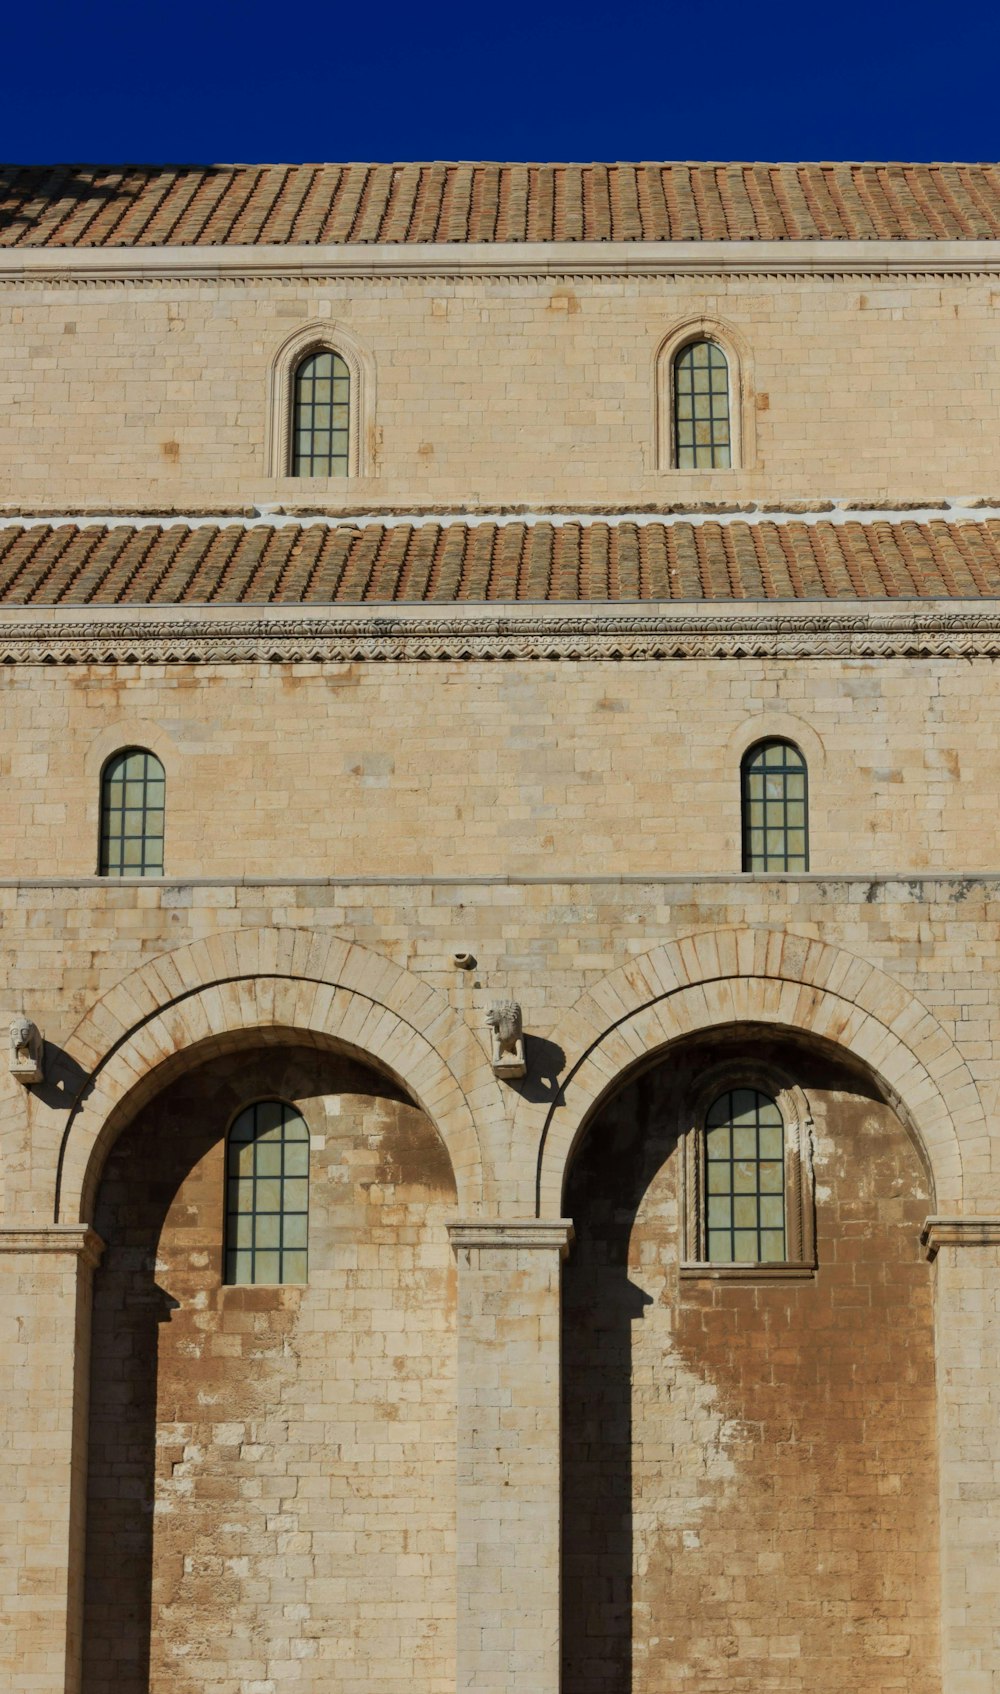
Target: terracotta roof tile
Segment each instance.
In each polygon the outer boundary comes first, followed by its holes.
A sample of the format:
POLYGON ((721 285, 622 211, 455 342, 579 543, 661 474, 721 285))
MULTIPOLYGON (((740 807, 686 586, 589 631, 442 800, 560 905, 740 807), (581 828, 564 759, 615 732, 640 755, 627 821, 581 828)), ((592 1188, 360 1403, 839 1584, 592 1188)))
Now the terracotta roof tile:
POLYGON ((441 163, 419 164, 0 167, 0 247, 34 248, 503 242, 715 240, 968 240, 1000 237, 1000 167, 988 164, 825 163, 821 164, 708 163, 523 164, 441 163))
POLYGON ((82 524, 12 523, 0 529, 0 605, 116 605, 469 603, 482 601, 801 600, 971 599, 1000 597, 1000 521, 886 520, 837 522, 792 520, 730 521, 552 521, 380 523, 212 523, 82 524))

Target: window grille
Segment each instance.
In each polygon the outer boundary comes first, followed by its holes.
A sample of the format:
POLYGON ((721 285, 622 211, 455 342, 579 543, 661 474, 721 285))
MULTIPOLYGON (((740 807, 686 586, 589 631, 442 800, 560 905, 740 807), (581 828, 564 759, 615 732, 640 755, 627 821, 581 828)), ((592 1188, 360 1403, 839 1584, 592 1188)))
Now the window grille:
POLYGON ((730 468, 732 460, 730 412, 729 371, 725 354, 716 342, 700 339, 683 347, 674 360, 674 407, 675 463, 678 468, 730 468))
POLYGON ((779 1263, 785 1260, 785 1132, 778 1104, 769 1096, 751 1088, 736 1088, 723 1093, 707 1111, 705 1127, 705 1211, 708 1262, 715 1263, 779 1263))
POLYGON ((292 432, 292 475, 299 477, 344 477, 349 471, 350 395, 350 373, 343 356, 325 349, 309 355, 297 366, 294 378, 292 432))
POLYGON ((239 1285, 307 1282, 309 1141, 308 1127, 297 1111, 279 1100, 258 1101, 241 1112, 230 1128, 227 1145, 226 1283, 239 1285))
POLYGON ((131 748, 114 755, 103 768, 101 792, 100 874, 111 877, 159 876, 163 874, 165 773, 157 756, 143 749, 131 748))
POLYGON ((807 770, 805 759, 791 743, 774 740, 758 744, 745 755, 742 766, 743 870, 753 872, 805 872, 808 867, 807 770))

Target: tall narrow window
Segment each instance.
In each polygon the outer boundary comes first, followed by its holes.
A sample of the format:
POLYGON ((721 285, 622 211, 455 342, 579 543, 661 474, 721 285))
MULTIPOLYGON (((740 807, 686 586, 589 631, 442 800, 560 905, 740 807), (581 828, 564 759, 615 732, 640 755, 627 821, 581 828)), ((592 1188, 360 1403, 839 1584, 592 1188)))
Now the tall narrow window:
POLYGON ((805 872, 808 868, 807 770, 803 757, 791 743, 771 739, 753 746, 743 758, 742 769, 743 870, 754 872, 805 872))
POLYGON ((229 1130, 227 1153, 226 1280, 230 1284, 304 1283, 307 1279, 309 1135, 304 1119, 291 1107, 277 1099, 254 1103, 239 1114, 229 1130))
POLYGON ((688 343, 675 357, 673 375, 675 465, 679 468, 730 468, 732 461, 729 370, 725 354, 716 342, 705 339, 688 343))
POLYGON ((785 1260, 785 1162, 784 1125, 777 1103, 769 1096, 750 1088, 737 1088, 724 1092, 708 1110, 705 1125, 705 1212, 708 1262, 715 1263, 779 1263, 785 1260))
POLYGON ((113 755, 104 766, 101 788, 100 874, 111 877, 162 876, 164 864, 164 818, 165 776, 163 766, 154 754, 142 748, 130 748, 113 755))
POLYGON ((350 446, 350 374, 347 364, 340 354, 326 349, 310 353, 296 368, 293 389, 292 446, 292 475, 299 477, 339 477, 348 475, 350 446))

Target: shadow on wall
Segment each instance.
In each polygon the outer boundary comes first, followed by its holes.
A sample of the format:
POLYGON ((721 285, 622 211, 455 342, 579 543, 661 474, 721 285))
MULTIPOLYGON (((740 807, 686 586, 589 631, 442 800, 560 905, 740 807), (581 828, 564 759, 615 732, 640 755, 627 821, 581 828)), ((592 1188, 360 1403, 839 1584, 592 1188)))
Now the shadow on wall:
POLYGON ((748 1027, 683 1043, 607 1101, 581 1140, 570 1169, 564 1213, 575 1221, 576 1239, 565 1269, 563 1312, 563 1685, 575 1694, 639 1694, 684 1686, 754 1694, 764 1682, 777 1694, 882 1693, 937 1694, 938 1575, 934 1558, 937 1482, 931 1278, 918 1243, 928 1198, 922 1169, 906 1131, 866 1077, 807 1044, 748 1027), (742 1056, 776 1064, 803 1088, 815 1119, 818 1267, 816 1279, 771 1282, 680 1280, 681 1133, 688 1102, 710 1067, 742 1056))
MULTIPOLYGON (((329 1527, 352 1512, 362 1546, 380 1544, 389 1560, 405 1552, 397 1543, 415 1525, 432 1579, 426 1613, 442 1621, 433 1642, 419 1644, 431 1671, 444 1681, 453 1668, 444 1578, 454 1521, 447 1470, 411 1450, 418 1438, 433 1456, 452 1443, 453 1263, 442 1220, 454 1212, 455 1192, 448 1154, 432 1126, 393 1083, 349 1058, 292 1046, 227 1053, 168 1085, 121 1134, 105 1166, 94 1222, 108 1246, 94 1288, 82 1694, 137 1694, 207 1688, 278 1652, 289 1628, 310 1638, 318 1655, 339 1650, 352 1629, 368 1651, 358 1593, 371 1578, 359 1556, 346 1576, 329 1527), (309 1286, 223 1286, 222 1275, 226 1126, 249 1100, 293 1101, 310 1127, 309 1286), (401 1443, 404 1423, 424 1418, 398 1460, 385 1459, 375 1479, 364 1459, 339 1454, 345 1424, 365 1416, 373 1441, 401 1443), (313 1617, 311 1577, 285 1556, 285 1543, 313 1544, 334 1561, 327 1573, 317 1552, 317 1587, 345 1594, 313 1617), (391 1299, 406 1317, 406 1346, 385 1310, 391 1299)), ((399 1657, 418 1653, 403 1622, 399 1657)))

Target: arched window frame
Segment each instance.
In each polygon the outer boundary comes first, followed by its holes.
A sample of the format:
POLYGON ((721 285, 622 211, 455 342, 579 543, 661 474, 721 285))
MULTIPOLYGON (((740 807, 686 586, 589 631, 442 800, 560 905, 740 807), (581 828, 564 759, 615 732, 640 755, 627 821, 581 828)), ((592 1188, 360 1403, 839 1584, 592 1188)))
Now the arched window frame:
POLYGON ((812 1112, 804 1092, 792 1078, 769 1062, 748 1058, 706 1071, 687 1103, 680 1131, 681 1193, 682 1278, 744 1281, 804 1278, 814 1275, 816 1266, 815 1208, 813 1164, 812 1112), (780 1262, 713 1263, 708 1259, 706 1189, 707 1182, 706 1121, 711 1107, 725 1092, 743 1088, 751 1089, 769 1097, 777 1104, 784 1126, 785 1259, 780 1262))
MULTIPOLYGON (((224 1193, 222 1265, 221 1278, 223 1286, 261 1287, 306 1286, 308 1273, 311 1160, 311 1134, 308 1120, 300 1104, 279 1095, 263 1095, 245 1102, 232 1114, 226 1127, 224 1142, 224 1166, 223 1179, 224 1193), (231 1254, 246 1250, 233 1241, 231 1218, 236 1211, 231 1205, 231 1184, 230 1153, 234 1129, 245 1114, 265 1105, 277 1105, 295 1116, 302 1124, 306 1134, 298 1139, 304 1143, 306 1151, 305 1167, 306 1203, 304 1211, 297 1207, 292 1215, 305 1217, 305 1246, 295 1244, 289 1249, 305 1253, 305 1276, 301 1282, 282 1280, 269 1282, 239 1279, 231 1276, 231 1254)), ((283 1206, 279 1215, 284 1219, 285 1211, 283 1206)), ((253 1209, 250 1215, 256 1218, 258 1213, 253 1209)), ((285 1183, 284 1169, 280 1180, 285 1183)), ((286 1251, 283 1243, 278 1252, 286 1251)), ((256 1244, 250 1251, 257 1253, 256 1244)), ((282 1244, 285 1231, 282 1225, 282 1244)))
POLYGON ((710 317, 696 316, 675 325, 661 341, 655 356, 655 409, 654 425, 657 469, 679 475, 728 477, 735 471, 753 468, 756 460, 755 417, 750 354, 742 336, 729 325, 710 317), (731 452, 730 467, 681 468, 676 464, 677 448, 676 420, 674 414, 674 371, 676 359, 686 347, 703 340, 712 341, 722 350, 728 364, 731 452))
POLYGON ((347 479, 374 475, 374 410, 375 376, 373 359, 342 325, 323 320, 299 328, 280 345, 271 362, 268 379, 266 459, 268 475, 273 478, 293 478, 292 414, 295 400, 295 376, 303 361, 315 353, 328 352, 341 356, 348 368, 350 384, 347 479))
MULTIPOLYGON (((165 873, 166 833, 166 769, 158 753, 149 747, 135 742, 117 747, 103 759, 100 770, 98 794, 98 875, 113 880, 143 880, 149 877, 162 877, 165 873), (164 791, 162 808, 158 808, 163 818, 162 830, 158 838, 160 850, 158 867, 154 869, 141 868, 136 871, 111 868, 106 851, 106 840, 109 834, 105 828, 109 813, 109 798, 106 791, 112 767, 119 761, 136 755, 154 760, 159 769, 164 791)), ((144 842, 156 839, 144 828, 138 838, 144 842)), ((143 807, 144 822, 148 808, 143 807)), ((143 866, 146 856, 145 845, 143 851, 143 866)))
POLYGON ((767 735, 756 738, 743 752, 739 769, 740 792, 741 865, 744 875, 799 875, 808 873, 810 861, 809 816, 809 763, 798 742, 785 735, 767 735), (748 817, 747 774, 750 762, 759 751, 770 746, 781 746, 792 750, 802 762, 804 814, 805 863, 795 869, 762 869, 752 864, 749 843, 750 822, 748 817))

